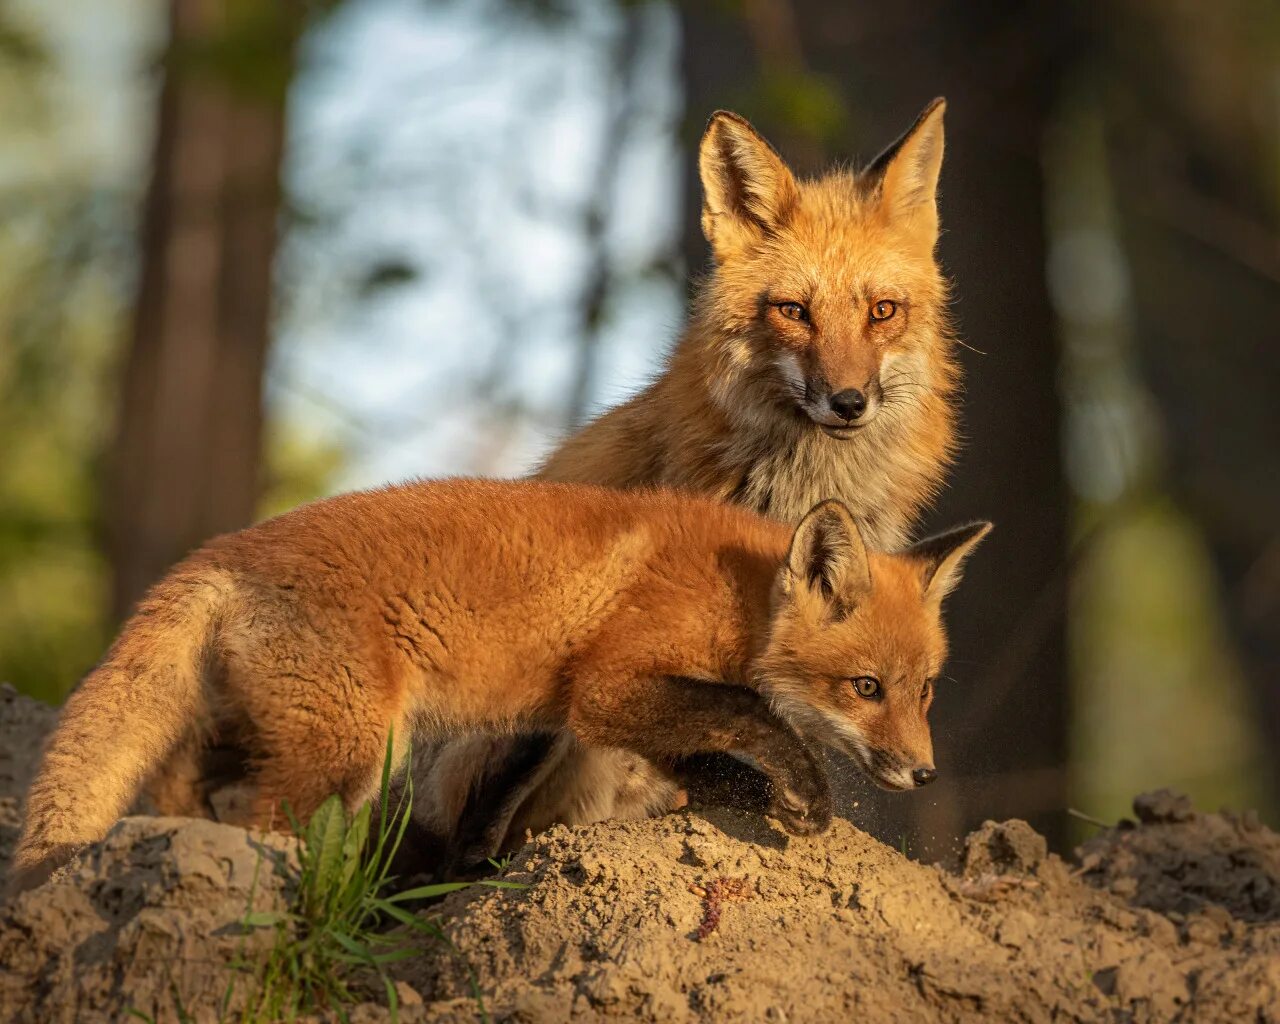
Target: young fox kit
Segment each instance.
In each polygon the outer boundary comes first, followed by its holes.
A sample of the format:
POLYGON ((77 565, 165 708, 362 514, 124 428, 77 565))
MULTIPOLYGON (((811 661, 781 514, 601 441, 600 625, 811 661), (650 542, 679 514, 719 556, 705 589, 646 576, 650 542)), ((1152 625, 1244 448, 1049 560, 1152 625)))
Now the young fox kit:
MULTIPOLYGON (((859 173, 837 170, 811 181, 798 180, 771 146, 739 116, 721 111, 712 117, 701 144, 702 224, 715 264, 700 285, 688 327, 660 376, 648 388, 566 440, 541 469, 541 478, 625 488, 662 484, 703 493, 793 524, 821 499, 836 497, 848 506, 869 546, 888 551, 904 544, 920 512, 937 490, 954 447, 953 396, 959 380, 947 318, 945 282, 934 256, 939 227, 935 195, 943 156, 943 102, 935 99, 900 140, 859 173)), ((631 754, 584 748, 562 738, 527 779, 509 765, 528 755, 528 745, 515 739, 474 738, 418 750, 415 759, 417 815, 439 835, 485 834, 470 855, 483 857, 557 821, 573 824, 613 816, 635 816, 671 807, 677 787, 631 754)))
POLYGON ((101 664, 67 702, 31 790, 11 884, 18 889, 37 883, 84 844, 100 839, 146 784, 163 813, 191 812, 203 799, 195 769, 203 748, 233 734, 252 753, 252 824, 279 822, 284 799, 303 819, 334 791, 351 807, 373 796, 389 734, 401 742, 463 730, 567 729, 583 744, 627 748, 659 761, 698 751, 738 750, 752 755, 775 784, 772 812, 794 833, 821 831, 831 817, 825 779, 795 731, 839 746, 888 786, 923 784, 934 772, 926 713, 946 649, 939 604, 988 523, 965 527, 895 556, 869 554, 846 508, 834 501, 818 505, 794 531, 740 509, 670 492, 455 480, 346 495, 307 506, 204 546, 151 591, 101 664))

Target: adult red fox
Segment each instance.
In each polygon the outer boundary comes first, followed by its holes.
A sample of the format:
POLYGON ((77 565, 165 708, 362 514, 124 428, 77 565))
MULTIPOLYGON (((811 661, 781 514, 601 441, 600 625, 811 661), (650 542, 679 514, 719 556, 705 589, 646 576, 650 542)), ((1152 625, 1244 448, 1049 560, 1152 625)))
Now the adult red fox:
POLYGON ((10 883, 17 890, 38 882, 85 845, 101 838, 145 786, 162 813, 190 813, 204 804, 199 769, 204 749, 233 735, 251 757, 249 824, 279 823, 284 799, 304 820, 332 792, 352 808, 374 795, 389 734, 401 744, 460 731, 568 730, 583 744, 627 748, 659 761, 698 751, 736 750, 752 755, 774 783, 773 814, 793 833, 821 831, 831 818, 826 781, 796 731, 840 746, 886 785, 901 788, 926 782, 935 773, 926 713, 945 652, 940 602, 988 524, 973 524, 894 556, 868 553, 847 510, 834 500, 817 506, 795 529, 712 500, 662 491, 624 492, 585 486, 455 480, 419 483, 328 499, 212 541, 182 562, 148 594, 103 661, 67 701, 31 789, 10 883))
MULTIPOLYGON (((901 138, 861 172, 837 170, 813 180, 800 180, 744 119, 726 111, 713 114, 701 143, 702 225, 715 265, 699 286, 688 326, 658 378, 642 392, 569 437, 537 474, 545 479, 631 488, 659 484, 704 493, 794 525, 817 502, 831 496, 845 502, 870 546, 889 551, 905 543, 921 511, 938 489, 954 448, 954 398, 959 378, 948 321, 946 285, 934 255, 939 226, 935 195, 943 156, 943 100, 934 100, 901 138)), ((679 789, 668 774, 653 770, 633 753, 582 748, 564 737, 550 739, 473 737, 415 751, 415 810, 421 824, 472 860, 518 844, 527 829, 654 813, 673 807, 679 789)))

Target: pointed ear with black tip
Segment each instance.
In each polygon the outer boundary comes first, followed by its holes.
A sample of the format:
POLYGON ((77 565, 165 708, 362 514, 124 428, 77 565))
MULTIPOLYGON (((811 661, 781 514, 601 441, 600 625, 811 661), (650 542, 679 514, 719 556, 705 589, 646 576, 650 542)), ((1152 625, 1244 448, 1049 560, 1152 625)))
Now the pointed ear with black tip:
POLYGON ((867 552, 856 523, 846 507, 838 501, 828 500, 817 505, 801 520, 794 533, 783 574, 783 591, 793 597, 806 595, 823 603, 832 618, 843 618, 871 588, 870 568, 867 552))
POLYGON ((953 528, 917 542, 901 553, 918 561, 921 566, 925 597, 939 602, 949 594, 959 582, 963 563, 981 541, 993 529, 993 523, 978 521, 953 528))
POLYGON ((726 256, 751 246, 784 224, 800 195, 793 174, 773 148, 744 118, 727 111, 717 111, 711 117, 700 145, 699 167, 703 192, 702 227, 717 262, 722 262, 726 256))
POLYGON ((936 199, 938 182, 944 153, 944 129, 945 99, 938 97, 929 104, 906 133, 875 159, 866 172, 870 177, 880 177, 880 207, 887 219, 909 231, 931 250, 938 238, 939 224, 936 199))

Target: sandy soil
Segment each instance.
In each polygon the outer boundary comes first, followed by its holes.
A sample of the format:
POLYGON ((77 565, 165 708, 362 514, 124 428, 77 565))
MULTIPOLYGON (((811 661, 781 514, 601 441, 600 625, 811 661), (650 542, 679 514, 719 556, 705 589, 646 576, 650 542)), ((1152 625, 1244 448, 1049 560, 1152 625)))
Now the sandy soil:
MULTIPOLYGON (((959 873, 911 862, 842 820, 818 840, 791 840, 761 820, 721 810, 578 830, 557 829, 538 839, 517 858, 508 877, 532 884, 528 891, 460 894, 447 906, 448 934, 470 959, 496 1019, 540 1021, 626 1018, 645 1021, 920 1021, 925 1020, 1280 1021, 1280 838, 1252 822, 1215 815, 1181 815, 1182 804, 1177 819, 1157 815, 1138 827, 1107 831, 1086 846, 1083 868, 1046 855, 1044 840, 1022 822, 991 823, 969 837, 959 873)), ((405 977, 442 1014, 442 1000, 453 998, 450 1020, 469 1020, 464 975, 446 960, 410 964, 405 977)))
MULTIPOLYGON (((1178 795, 1158 792, 1135 801, 1137 821, 1099 832, 1070 864, 1046 853, 1044 841, 1022 822, 991 823, 969 837, 957 871, 913 863, 841 819, 819 839, 792 840, 762 818, 716 808, 648 821, 551 830, 514 857, 506 877, 530 886, 522 891, 468 889, 434 908, 462 959, 436 948, 399 965, 402 1021, 477 1021, 468 974, 472 972, 494 1021, 1079 1021, 1280 1022, 1280 838, 1249 815, 1198 814, 1178 795)), ((260 870, 262 840, 229 826, 172 819, 129 818, 64 876, 0 908, 0 1021, 115 1021, 136 1008, 160 1020, 176 1020, 177 996, 195 1020, 214 1020, 231 959, 248 953, 235 925, 254 890, 256 908, 278 907, 287 896, 285 882, 260 870)), ((0 858, 8 858, 19 793, 51 714, 0 689, 0 858)), ((370 1003, 351 1012, 353 1021, 386 1021, 386 1009, 370 1003)))

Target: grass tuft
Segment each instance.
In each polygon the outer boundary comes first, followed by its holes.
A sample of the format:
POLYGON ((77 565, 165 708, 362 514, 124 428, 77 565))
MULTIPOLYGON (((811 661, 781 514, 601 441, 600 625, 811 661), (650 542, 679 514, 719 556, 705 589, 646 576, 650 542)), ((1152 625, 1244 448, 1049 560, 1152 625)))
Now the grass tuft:
MULTIPOLYGON (((522 884, 498 880, 440 883, 395 892, 390 867, 408 827, 412 805, 412 777, 408 778, 395 808, 390 801, 393 768, 393 736, 388 737, 377 804, 367 803, 352 815, 335 794, 323 803, 303 827, 286 805, 285 812, 299 841, 296 866, 280 856, 275 867, 291 876, 293 896, 289 910, 256 912, 253 907, 264 856, 260 854, 249 894, 249 906, 241 921, 246 939, 253 929, 274 929, 274 943, 261 959, 245 960, 242 946, 217 1009, 218 1024, 269 1024, 328 1011, 347 1022, 347 1008, 374 995, 366 990, 372 977, 383 992, 393 1022, 398 1021, 399 999, 388 966, 421 953, 415 935, 441 944, 464 964, 480 1021, 490 1024, 476 977, 435 919, 412 913, 403 905, 439 897, 474 884, 495 888, 524 889, 522 884), (237 985, 248 978, 249 993, 237 1001, 237 985)), ((196 1020, 175 987, 170 991, 178 1024, 196 1020)), ((132 1008, 129 1015, 154 1024, 154 1017, 132 1008)), ((491 862, 497 870, 505 870, 511 858, 491 862)))
MULTIPOLYGON (((345 1022, 345 1007, 362 1000, 352 989, 352 977, 377 979, 394 1022, 398 1018, 399 1000, 388 966, 422 952, 401 930, 390 930, 397 923, 413 934, 442 944, 454 955, 459 955, 435 920, 412 914, 403 904, 439 897, 472 883, 443 883, 394 892, 390 866, 409 824, 412 804, 412 778, 408 779, 397 806, 390 807, 390 784, 393 771, 393 739, 388 737, 376 813, 369 803, 350 815, 336 795, 327 799, 303 827, 286 807, 291 825, 300 839, 293 905, 286 911, 248 911, 241 922, 248 928, 274 928, 276 940, 262 965, 244 965, 257 977, 253 993, 232 1019, 247 1024, 269 1021, 289 1021, 318 1010, 332 1010, 345 1022)), ((489 1021, 474 977, 467 969, 481 1020, 489 1021)), ((234 980, 223 1000, 221 1019, 226 1020, 234 993, 234 980)), ((504 888, 524 888, 514 882, 485 881, 478 884, 504 888)))

